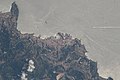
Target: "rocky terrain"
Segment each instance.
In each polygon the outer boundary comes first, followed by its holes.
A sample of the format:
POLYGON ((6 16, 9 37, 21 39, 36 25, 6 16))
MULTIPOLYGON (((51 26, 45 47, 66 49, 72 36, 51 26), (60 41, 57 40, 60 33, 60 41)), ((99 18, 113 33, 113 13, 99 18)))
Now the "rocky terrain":
POLYGON ((8 12, 4 13, 0 12, 0 80, 114 80, 110 77, 107 79, 105 79, 99 76, 99 73, 97 72, 98 68, 97 67, 97 63, 87 58, 88 57, 84 54, 88 51, 84 48, 86 47, 82 44, 81 45, 81 40, 74 38, 69 34, 63 33, 58 32, 55 36, 48 37, 43 39, 41 36, 36 37, 34 34, 30 34, 26 33, 27 34, 22 34, 17 28, 17 22, 19 14, 19 10, 18 7, 15 2, 13 2, 11 8, 10 12, 8 12))

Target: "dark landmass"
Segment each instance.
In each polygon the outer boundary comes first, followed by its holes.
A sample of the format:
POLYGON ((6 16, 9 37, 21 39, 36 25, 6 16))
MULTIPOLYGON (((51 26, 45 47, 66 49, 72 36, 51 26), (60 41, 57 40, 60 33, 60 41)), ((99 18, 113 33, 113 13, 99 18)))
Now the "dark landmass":
MULTIPOLYGON (((87 58, 87 56, 85 54, 87 51, 84 46, 79 39, 75 38, 74 40, 71 35, 62 33, 57 33, 56 36, 52 36, 44 39, 41 38, 41 36, 37 37, 33 35, 35 34, 31 34, 25 33, 27 34, 22 34, 17 28, 17 22, 19 14, 19 10, 18 7, 15 2, 13 2, 11 8, 10 12, 2 13, 1 11, 0 16, 0 80, 114 80, 110 77, 107 79, 100 77, 97 71, 98 70, 97 65, 97 63, 87 58)), ((27 26, 28 28, 30 27, 28 26, 27 26)))

